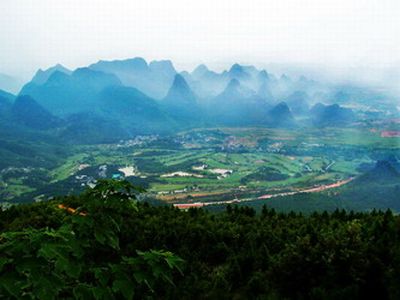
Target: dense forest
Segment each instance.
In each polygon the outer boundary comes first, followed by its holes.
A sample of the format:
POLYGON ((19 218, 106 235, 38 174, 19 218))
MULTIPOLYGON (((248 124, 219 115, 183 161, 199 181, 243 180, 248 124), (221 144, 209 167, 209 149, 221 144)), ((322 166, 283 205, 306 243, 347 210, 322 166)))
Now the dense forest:
POLYGON ((59 197, 51 201, 13 206, 0 212, 0 298, 11 299, 178 299, 380 299, 400 299, 400 217, 389 212, 373 211, 366 213, 358 213, 337 210, 330 213, 279 213, 265 205, 260 213, 248 207, 227 206, 224 212, 216 213, 200 209, 179 210, 169 206, 153 206, 136 199, 141 190, 124 181, 104 181, 78 196, 59 197))

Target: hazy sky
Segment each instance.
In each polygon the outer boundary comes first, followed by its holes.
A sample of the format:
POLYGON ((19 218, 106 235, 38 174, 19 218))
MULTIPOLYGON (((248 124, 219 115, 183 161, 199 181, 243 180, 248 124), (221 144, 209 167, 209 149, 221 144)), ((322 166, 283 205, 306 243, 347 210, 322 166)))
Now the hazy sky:
POLYGON ((71 68, 87 64, 96 60, 142 56, 148 59, 172 59, 178 68, 192 68, 195 64, 203 62, 215 67, 221 67, 233 62, 265 64, 274 63, 292 63, 304 65, 351 66, 363 66, 388 67, 400 64, 400 0, 394 0, 230 0, 205 0, 199 1, 179 0, 0 0, 0 72, 13 74, 31 72, 40 67, 44 68, 59 62, 71 68))

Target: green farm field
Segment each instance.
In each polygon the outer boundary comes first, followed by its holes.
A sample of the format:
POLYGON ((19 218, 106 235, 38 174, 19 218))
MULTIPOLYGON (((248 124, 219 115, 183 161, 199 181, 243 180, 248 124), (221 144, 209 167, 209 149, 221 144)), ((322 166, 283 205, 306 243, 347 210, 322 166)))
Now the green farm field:
POLYGON ((134 183, 146 187, 146 197, 172 203, 189 203, 248 198, 256 198, 261 195, 286 191, 294 191, 321 185, 326 185, 358 176, 367 168, 371 167, 377 159, 399 153, 399 138, 382 138, 379 133, 363 125, 358 128, 303 128, 294 130, 266 128, 218 128, 196 129, 179 133, 172 136, 142 136, 115 144, 83 145, 71 146, 67 155, 60 156, 52 168, 25 166, 25 171, 17 167, 12 171, 2 174, 1 194, 4 200, 25 202, 31 199, 44 199, 51 196, 51 192, 56 188, 69 193, 78 193, 95 182, 98 178, 125 178, 134 183))

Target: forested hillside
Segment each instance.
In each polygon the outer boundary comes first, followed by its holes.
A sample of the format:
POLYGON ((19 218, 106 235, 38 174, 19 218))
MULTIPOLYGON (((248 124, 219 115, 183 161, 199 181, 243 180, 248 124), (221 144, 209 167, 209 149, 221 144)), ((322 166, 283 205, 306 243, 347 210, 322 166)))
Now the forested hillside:
POLYGON ((156 207, 135 200, 135 195, 142 191, 123 181, 101 181, 98 185, 78 196, 60 197, 49 202, 15 206, 0 212, 0 298, 53 299, 75 298, 80 299, 143 299, 147 297, 164 299, 399 299, 400 261, 400 217, 389 212, 356 213, 341 211, 330 213, 314 213, 308 216, 294 213, 278 213, 265 206, 258 215, 250 208, 228 206, 225 212, 216 214, 200 209, 181 211, 170 206, 156 207))

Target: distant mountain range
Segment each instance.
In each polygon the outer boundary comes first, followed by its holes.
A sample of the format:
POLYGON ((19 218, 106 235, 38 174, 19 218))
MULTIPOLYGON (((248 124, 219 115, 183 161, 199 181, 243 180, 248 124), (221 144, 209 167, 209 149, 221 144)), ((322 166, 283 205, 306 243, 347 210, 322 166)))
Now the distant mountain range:
POLYGON ((267 119, 270 126, 275 127, 292 127, 296 126, 295 120, 291 111, 289 107, 285 102, 281 102, 271 109, 268 113, 269 118, 267 119))
POLYGON ((46 70, 39 69, 34 76, 31 81, 32 84, 40 85, 46 83, 46 82, 54 72, 60 72, 69 75, 73 72, 60 64, 58 64, 46 70))
POLYGON ((61 123, 61 121, 46 110, 33 99, 29 96, 18 96, 11 107, 11 114, 12 120, 18 124, 21 124, 32 129, 45 130, 58 127, 61 123))
POLYGON ((220 72, 213 71, 203 64, 198 66, 191 72, 177 72, 171 61, 167 60, 146 62, 142 57, 123 60, 101 61, 72 71, 59 64, 46 70, 38 70, 30 82, 25 84, 17 96, 0 90, 0 113, 14 116, 7 119, 22 126, 37 130, 53 130, 59 137, 73 137, 75 129, 75 137, 89 135, 95 123, 109 126, 117 133, 106 137, 108 130, 103 130, 104 136, 98 140, 127 137, 142 133, 156 133, 161 134, 192 127, 217 125, 226 126, 262 126, 285 127, 308 126, 346 126, 358 120, 358 112, 344 106, 350 101, 357 101, 357 95, 365 95, 365 91, 352 87, 331 87, 305 77, 292 78, 285 74, 278 76, 252 66, 234 64, 227 70, 220 72), (71 134, 64 134, 67 128, 71 134), (39 119, 43 124, 39 126, 39 119))
POLYGON ((9 75, 0 73, 0 90, 3 90, 12 93, 18 93, 18 92, 23 84, 23 81, 17 78, 10 76, 9 75))
POLYGON ((316 103, 310 111, 312 120, 315 125, 322 126, 338 126, 353 122, 356 120, 356 116, 352 110, 347 108, 344 108, 337 104, 325 105, 321 103, 316 103))
POLYGON ((171 61, 167 60, 159 61, 153 61, 148 64, 143 58, 133 58, 133 59, 110 61, 100 61, 89 66, 90 69, 116 75, 124 85, 136 88, 153 98, 157 99, 161 99, 165 96, 171 85, 177 72, 174 67, 171 61))
POLYGON ((164 104, 174 106, 193 106, 197 104, 196 96, 191 89, 184 78, 180 74, 176 74, 173 82, 166 96, 163 100, 164 104))
POLYGON ((37 102, 52 113, 61 116, 65 116, 72 113, 75 113, 91 111, 96 108, 97 104, 96 100, 100 92, 105 88, 111 86, 122 85, 120 79, 115 75, 92 70, 88 68, 80 68, 69 74, 54 68, 51 74, 48 69, 44 72, 48 78, 44 83, 37 83, 37 76, 35 75, 34 80, 25 85, 21 90, 20 95, 28 95, 35 99, 37 102))
POLYGON ((7 100, 11 102, 15 99, 15 95, 12 94, 3 90, 0 90, 0 98, 7 100))

